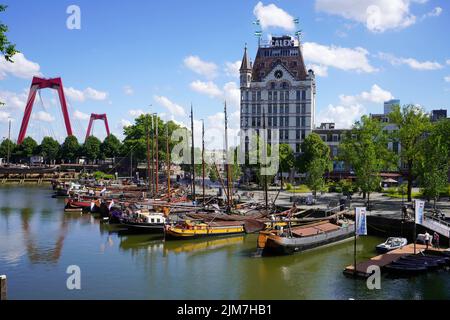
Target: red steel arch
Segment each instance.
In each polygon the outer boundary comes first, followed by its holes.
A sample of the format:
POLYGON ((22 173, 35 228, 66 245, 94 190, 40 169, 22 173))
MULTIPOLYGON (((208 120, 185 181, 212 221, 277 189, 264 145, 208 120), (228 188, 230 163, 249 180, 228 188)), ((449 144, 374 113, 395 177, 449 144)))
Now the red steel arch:
POLYGON ((85 142, 87 139, 91 134, 92 127, 93 121, 97 120, 101 120, 104 121, 105 126, 107 134, 108 137, 110 134, 109 126, 108 124, 107 115, 105 114, 96 114, 92 113, 90 119, 85 139, 85 142))
POLYGON ((58 91, 59 98, 61 106, 65 124, 67 135, 69 136, 73 135, 65 97, 64 92, 63 86, 61 78, 57 78, 47 79, 37 77, 33 77, 33 78, 23 118, 18 138, 18 144, 22 143, 25 137, 32 110, 36 95, 37 90, 47 88, 53 89, 58 91))

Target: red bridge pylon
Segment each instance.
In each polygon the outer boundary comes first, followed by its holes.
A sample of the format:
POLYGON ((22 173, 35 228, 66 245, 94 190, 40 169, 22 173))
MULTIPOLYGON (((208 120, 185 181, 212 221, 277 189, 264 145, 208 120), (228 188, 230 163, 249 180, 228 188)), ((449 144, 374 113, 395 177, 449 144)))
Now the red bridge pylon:
POLYGON ((92 113, 91 115, 89 124, 86 135, 85 140, 85 142, 90 135, 91 135, 92 125, 94 120, 103 120, 105 125, 107 136, 111 135, 110 134, 108 122, 106 114, 96 114, 92 113))
POLYGON ((22 143, 25 137, 32 110, 36 95, 37 90, 47 88, 54 89, 58 91, 59 98, 61 106, 65 124, 67 135, 69 136, 73 135, 65 97, 64 92, 63 85, 61 79, 62 78, 45 79, 37 77, 33 77, 27 102, 20 130, 17 143, 20 144, 22 143))

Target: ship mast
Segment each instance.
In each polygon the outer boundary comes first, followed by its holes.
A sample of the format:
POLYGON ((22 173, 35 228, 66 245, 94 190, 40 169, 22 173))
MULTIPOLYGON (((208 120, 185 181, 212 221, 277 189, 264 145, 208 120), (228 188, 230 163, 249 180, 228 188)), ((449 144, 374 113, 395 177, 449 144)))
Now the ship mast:
POLYGON ((192 174, 192 199, 194 202, 196 198, 195 193, 196 195, 195 188, 195 166, 194 159, 195 161, 194 152, 194 129, 193 112, 193 108, 191 103, 191 137, 192 141, 191 152, 191 160, 192 168, 191 166, 192 174))
POLYGON ((159 193, 158 192, 159 186, 159 149, 158 142, 159 138, 158 129, 159 126, 158 115, 159 114, 155 113, 156 120, 155 125, 155 155, 156 159, 155 172, 156 170, 155 176, 156 184, 155 189, 156 187, 155 194, 159 193))
POLYGON ((226 100, 224 104, 224 108, 225 138, 225 166, 227 177, 227 193, 228 197, 227 198, 228 205, 227 211, 230 212, 232 203, 231 202, 231 198, 232 196, 230 192, 230 180, 231 176, 230 173, 230 169, 228 161, 228 136, 227 132, 228 128, 227 115, 227 111, 226 100))
POLYGON ((146 116, 146 122, 145 120, 146 127, 145 125, 146 131, 146 146, 147 150, 146 154, 147 162, 147 174, 148 192, 151 193, 150 184, 150 177, 151 173, 150 164, 150 146, 149 139, 150 141, 149 132, 149 118, 150 117, 146 116))
POLYGON ((167 121, 166 126, 166 158, 167 176, 168 195, 168 200, 170 203, 171 198, 170 181, 170 162, 169 143, 169 125, 167 121))
POLYGON ((203 206, 205 203, 205 164, 204 155, 205 151, 204 136, 204 121, 202 118, 202 178, 203 196, 203 206))

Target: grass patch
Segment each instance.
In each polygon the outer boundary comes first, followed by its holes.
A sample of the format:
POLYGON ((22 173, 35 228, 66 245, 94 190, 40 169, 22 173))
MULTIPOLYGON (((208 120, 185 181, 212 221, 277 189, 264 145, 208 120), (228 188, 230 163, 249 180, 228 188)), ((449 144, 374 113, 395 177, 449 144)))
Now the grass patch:
MULTIPOLYGON (((406 193, 402 195, 401 193, 393 192, 385 192, 384 191, 383 196, 400 199, 403 197, 405 199, 407 199, 407 195, 406 193)), ((420 198, 422 197, 422 193, 420 192, 412 192, 412 198, 420 198)))
POLYGON ((293 193, 308 193, 312 191, 307 187, 307 186, 303 184, 296 186, 290 185, 292 184, 287 184, 286 187, 286 191, 293 193))

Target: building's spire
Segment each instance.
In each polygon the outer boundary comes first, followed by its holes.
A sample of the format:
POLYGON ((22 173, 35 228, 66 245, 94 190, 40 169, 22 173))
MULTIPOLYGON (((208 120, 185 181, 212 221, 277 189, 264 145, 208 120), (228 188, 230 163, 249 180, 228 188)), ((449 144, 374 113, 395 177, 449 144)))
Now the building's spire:
POLYGON ((248 60, 247 49, 247 42, 245 45, 243 58, 242 61, 240 69, 241 73, 243 71, 247 71, 252 69, 251 66, 249 58, 248 60))

